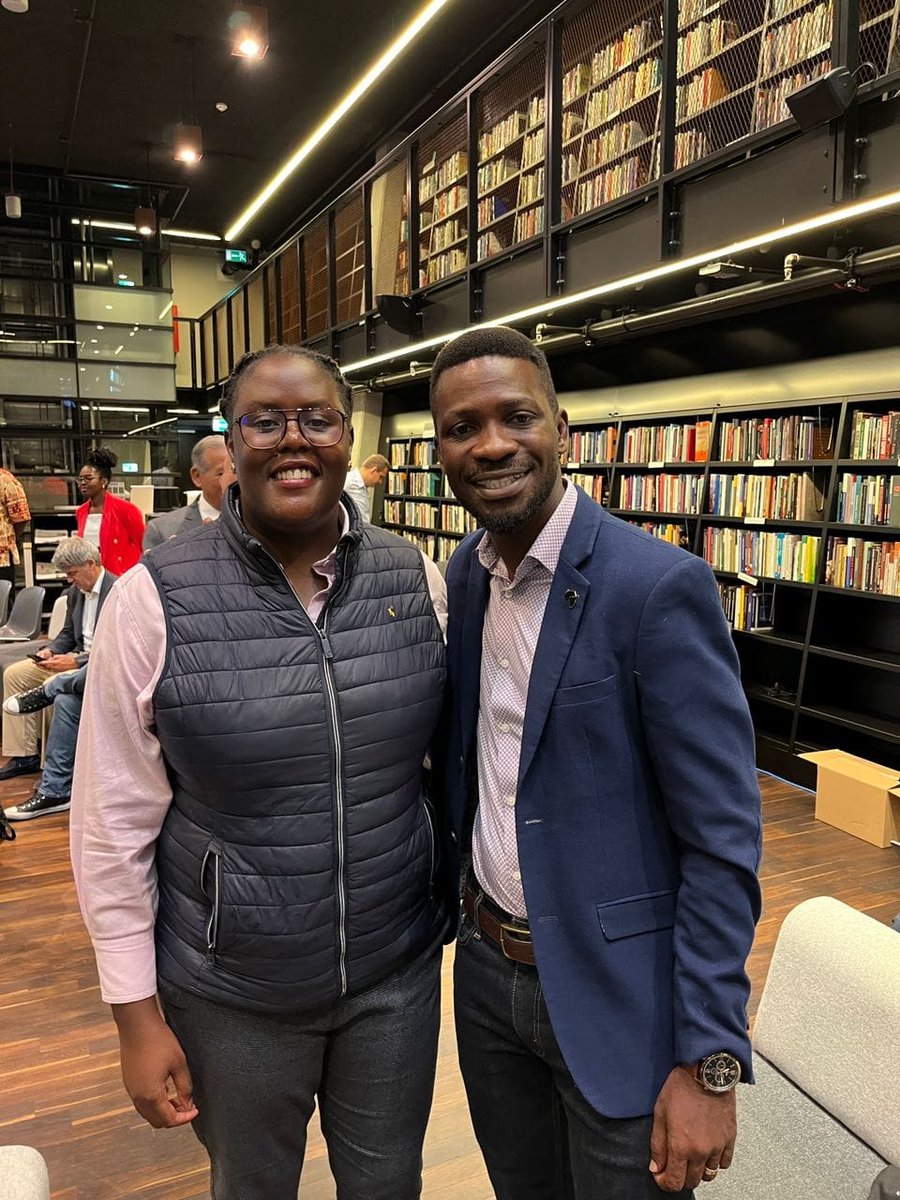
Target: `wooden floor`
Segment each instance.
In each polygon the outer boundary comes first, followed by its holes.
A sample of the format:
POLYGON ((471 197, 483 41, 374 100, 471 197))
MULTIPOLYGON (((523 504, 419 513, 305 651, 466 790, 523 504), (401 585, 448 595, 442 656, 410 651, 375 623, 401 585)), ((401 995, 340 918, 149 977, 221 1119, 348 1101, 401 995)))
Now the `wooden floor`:
MULTIPOLYGON (((204 1155, 189 1130, 154 1132, 135 1115, 120 1082, 114 1026, 99 997, 92 955, 79 917, 67 857, 67 816, 60 815, 18 825, 18 841, 0 846, 0 1144, 30 1144, 40 1149, 49 1164, 54 1200, 208 1200, 204 1155)), ((822 894, 833 895, 885 922, 900 909, 900 859, 894 850, 880 850, 813 820, 813 797, 772 778, 763 778, 765 833, 763 917, 750 963, 755 1008, 777 932, 786 913, 804 898, 822 894)), ((450 1008, 448 951, 445 967, 444 1020, 435 1102, 427 1139, 424 1195, 429 1200, 490 1200, 491 1193, 471 1132, 457 1069, 450 1008)), ((301 1193, 302 1200, 332 1200, 334 1193, 318 1128, 312 1132, 301 1193)), ((33 778, 0 785, 0 799, 5 805, 28 794, 33 778)))

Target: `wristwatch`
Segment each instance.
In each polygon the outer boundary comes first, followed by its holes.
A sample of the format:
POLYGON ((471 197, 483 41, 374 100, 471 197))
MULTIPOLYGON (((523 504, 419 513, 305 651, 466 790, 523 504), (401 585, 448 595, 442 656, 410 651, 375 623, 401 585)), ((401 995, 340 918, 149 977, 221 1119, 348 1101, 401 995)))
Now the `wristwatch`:
POLYGON ((741 1066, 739 1061, 727 1051, 719 1051, 691 1064, 681 1064, 684 1068, 706 1091, 716 1094, 722 1094, 732 1091, 741 1079, 741 1066))

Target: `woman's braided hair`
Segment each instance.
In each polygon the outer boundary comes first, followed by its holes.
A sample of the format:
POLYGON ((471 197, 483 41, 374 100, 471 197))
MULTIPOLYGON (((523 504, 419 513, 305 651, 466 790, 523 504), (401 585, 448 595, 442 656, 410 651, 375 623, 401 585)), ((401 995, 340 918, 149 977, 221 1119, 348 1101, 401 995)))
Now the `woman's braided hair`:
POLYGON ((317 365, 333 380, 339 399, 348 418, 352 417, 352 401, 351 390, 334 359, 302 346, 273 344, 261 350, 249 352, 243 355, 233 368, 225 384, 219 407, 222 416, 231 424, 239 387, 243 379, 263 360, 270 357, 292 356, 307 360, 317 365))

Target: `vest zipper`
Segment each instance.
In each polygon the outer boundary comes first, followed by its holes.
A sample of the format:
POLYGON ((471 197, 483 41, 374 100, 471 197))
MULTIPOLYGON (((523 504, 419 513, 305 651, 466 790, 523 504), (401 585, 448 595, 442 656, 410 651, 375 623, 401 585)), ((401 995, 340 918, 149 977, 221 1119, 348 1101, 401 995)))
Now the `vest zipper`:
POLYGON ((347 901, 345 875, 346 851, 344 796, 342 777, 342 749, 336 691, 333 673, 333 652, 327 632, 327 623, 331 596, 326 603, 321 628, 311 619, 281 564, 272 558, 284 577, 292 593, 308 619, 321 645, 323 657, 323 674, 325 682, 329 714, 334 742, 334 772, 335 778, 334 793, 337 821, 337 892, 339 923, 339 968, 342 997, 348 992, 347 964, 347 901))
POLYGON ((218 938, 220 899, 221 873, 221 856, 211 847, 205 851, 200 870, 201 889, 210 901, 210 911, 206 926, 206 961, 208 965, 214 965, 218 938), (211 897, 207 891, 205 883, 208 864, 212 860, 213 865, 213 890, 211 897))

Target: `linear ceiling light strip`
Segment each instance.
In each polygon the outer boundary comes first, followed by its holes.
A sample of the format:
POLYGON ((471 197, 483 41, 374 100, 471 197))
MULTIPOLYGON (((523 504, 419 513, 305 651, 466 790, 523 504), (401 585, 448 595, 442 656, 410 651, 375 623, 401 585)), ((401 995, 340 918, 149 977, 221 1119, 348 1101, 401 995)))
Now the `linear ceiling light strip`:
POLYGON ((290 158, 252 201, 225 233, 225 240, 230 242, 240 234, 249 222, 282 186, 326 136, 369 90, 376 81, 403 52, 433 18, 445 7, 449 0, 431 0, 346 95, 311 135, 300 146, 290 158))
POLYGON ((832 208, 823 213, 717 248, 605 283, 570 295, 547 299, 537 305, 501 316, 495 319, 466 327, 342 366, 344 373, 366 371, 377 365, 439 347, 469 329, 484 328, 520 323, 537 317, 546 318, 565 308, 624 289, 697 268, 707 263, 749 250, 769 246, 809 232, 893 207, 900 204, 900 189, 883 195, 838 208, 832 208))

